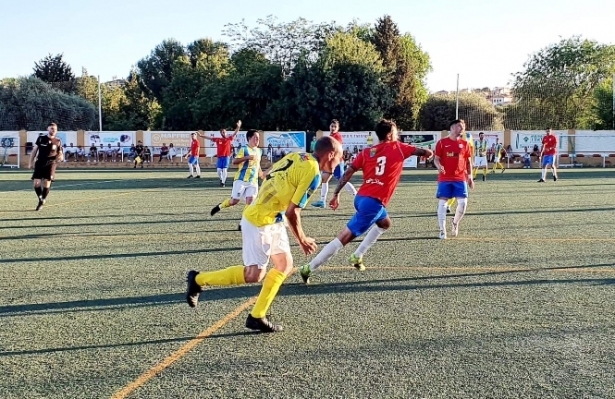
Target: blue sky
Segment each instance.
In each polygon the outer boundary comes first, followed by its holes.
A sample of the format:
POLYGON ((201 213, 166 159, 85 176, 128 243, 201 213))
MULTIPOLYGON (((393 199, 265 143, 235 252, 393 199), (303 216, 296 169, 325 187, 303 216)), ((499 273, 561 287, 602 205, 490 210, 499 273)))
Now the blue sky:
POLYGON ((239 0, 228 1, 194 0, 163 1, 159 0, 65 0, 61 2, 46 0, 0 0, 3 17, 0 41, 0 78, 31 74, 34 63, 49 53, 63 53, 77 75, 83 66, 106 81, 115 76, 126 77, 132 65, 145 56, 164 39, 173 37, 185 44, 202 37, 224 40, 222 33, 225 24, 244 20, 253 27, 258 19, 274 14, 280 21, 291 21, 301 17, 317 22, 335 21, 344 25, 354 19, 371 23, 384 14, 390 14, 402 32, 411 33, 431 58, 433 69, 426 80, 430 90, 454 90, 458 72, 461 87, 503 86, 510 81, 512 73, 520 70, 530 54, 549 44, 574 35, 579 35, 605 43, 615 44, 614 7, 612 0, 561 0, 555 2, 540 0, 497 1, 475 0, 456 1, 448 0, 381 0, 368 2, 363 0, 311 0, 307 2, 284 0, 257 1, 239 0))

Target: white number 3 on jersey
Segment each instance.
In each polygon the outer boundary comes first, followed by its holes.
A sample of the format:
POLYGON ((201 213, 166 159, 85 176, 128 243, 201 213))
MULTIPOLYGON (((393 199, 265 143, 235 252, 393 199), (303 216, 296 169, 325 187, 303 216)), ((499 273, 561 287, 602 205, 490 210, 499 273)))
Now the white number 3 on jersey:
POLYGON ((384 174, 386 162, 386 157, 384 156, 380 156, 382 157, 377 158, 377 163, 376 170, 375 172, 376 176, 380 176, 384 174))

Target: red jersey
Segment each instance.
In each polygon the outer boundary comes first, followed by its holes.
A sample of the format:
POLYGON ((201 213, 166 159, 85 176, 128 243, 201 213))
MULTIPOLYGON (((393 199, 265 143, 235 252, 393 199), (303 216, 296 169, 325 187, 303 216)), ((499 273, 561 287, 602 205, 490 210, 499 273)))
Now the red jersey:
POLYGON ((229 137, 225 138, 221 137, 219 138, 213 138, 212 140, 215 144, 216 142, 217 150, 217 157, 230 157, 231 155, 231 146, 233 138, 229 137))
POLYGON ((342 136, 340 132, 336 132, 334 133, 330 133, 330 137, 336 140, 341 144, 343 144, 343 140, 342 136))
POLYGON ((440 158, 440 164, 445 168, 445 173, 439 173, 438 178, 438 182, 456 182, 458 181, 465 182, 467 178, 468 165, 471 154, 469 143, 460 137, 458 140, 454 140, 449 137, 447 137, 437 142, 434 154, 440 158))
POLYGON ((194 156, 198 157, 200 153, 200 144, 198 140, 197 139, 193 139, 195 140, 192 140, 191 145, 190 154, 194 156))
POLYGON ((548 135, 545 135, 542 140, 542 144, 544 149, 543 151, 543 155, 555 155, 556 151, 557 143, 557 138, 552 134, 548 135))
POLYGON ((402 173, 404 160, 412 155, 415 151, 416 147, 396 141, 390 141, 377 144, 360 152, 352 163, 352 167, 356 170, 363 169, 363 183, 358 191, 358 195, 369 197, 380 200, 385 207, 390 200, 396 188, 402 173))

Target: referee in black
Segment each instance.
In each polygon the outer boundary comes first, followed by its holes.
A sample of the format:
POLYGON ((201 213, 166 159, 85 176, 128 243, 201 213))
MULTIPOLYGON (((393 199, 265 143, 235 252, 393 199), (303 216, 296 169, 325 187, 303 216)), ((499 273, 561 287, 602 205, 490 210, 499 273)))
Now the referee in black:
POLYGON ((62 162, 64 157, 62 141, 56 136, 57 132, 57 125, 51 122, 47 128, 48 136, 39 136, 36 141, 29 160, 29 169, 34 169, 32 177, 34 185, 34 189, 39 201, 35 211, 39 211, 43 207, 50 190, 51 184, 54 180, 55 171, 57 162, 62 162))

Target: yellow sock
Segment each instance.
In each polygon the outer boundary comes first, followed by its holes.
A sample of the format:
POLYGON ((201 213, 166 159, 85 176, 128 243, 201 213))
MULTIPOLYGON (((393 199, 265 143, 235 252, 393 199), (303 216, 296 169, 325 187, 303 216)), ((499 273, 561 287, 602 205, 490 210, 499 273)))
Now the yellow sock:
POLYGON ((455 198, 452 198, 448 200, 446 205, 448 206, 446 207, 451 207, 454 203, 455 202, 455 198))
POLYGON ((245 284, 244 272, 245 268, 244 266, 234 266, 221 270, 210 272, 202 272, 197 275, 195 279, 196 283, 201 286, 207 285, 222 286, 245 284))
POLYGON ((221 209, 227 208, 231 206, 230 201, 231 200, 227 198, 227 199, 222 202, 219 206, 221 209))
POLYGON ((487 174, 487 168, 485 168, 481 169, 483 170, 483 176, 486 176, 487 174))
POLYGON ((264 280, 262 289, 251 313, 254 318, 264 318, 267 312, 278 292, 280 287, 286 279, 287 275, 275 269, 269 271, 264 280))
POLYGON ((478 173, 478 168, 474 168, 473 173, 473 178, 475 179, 478 173))

